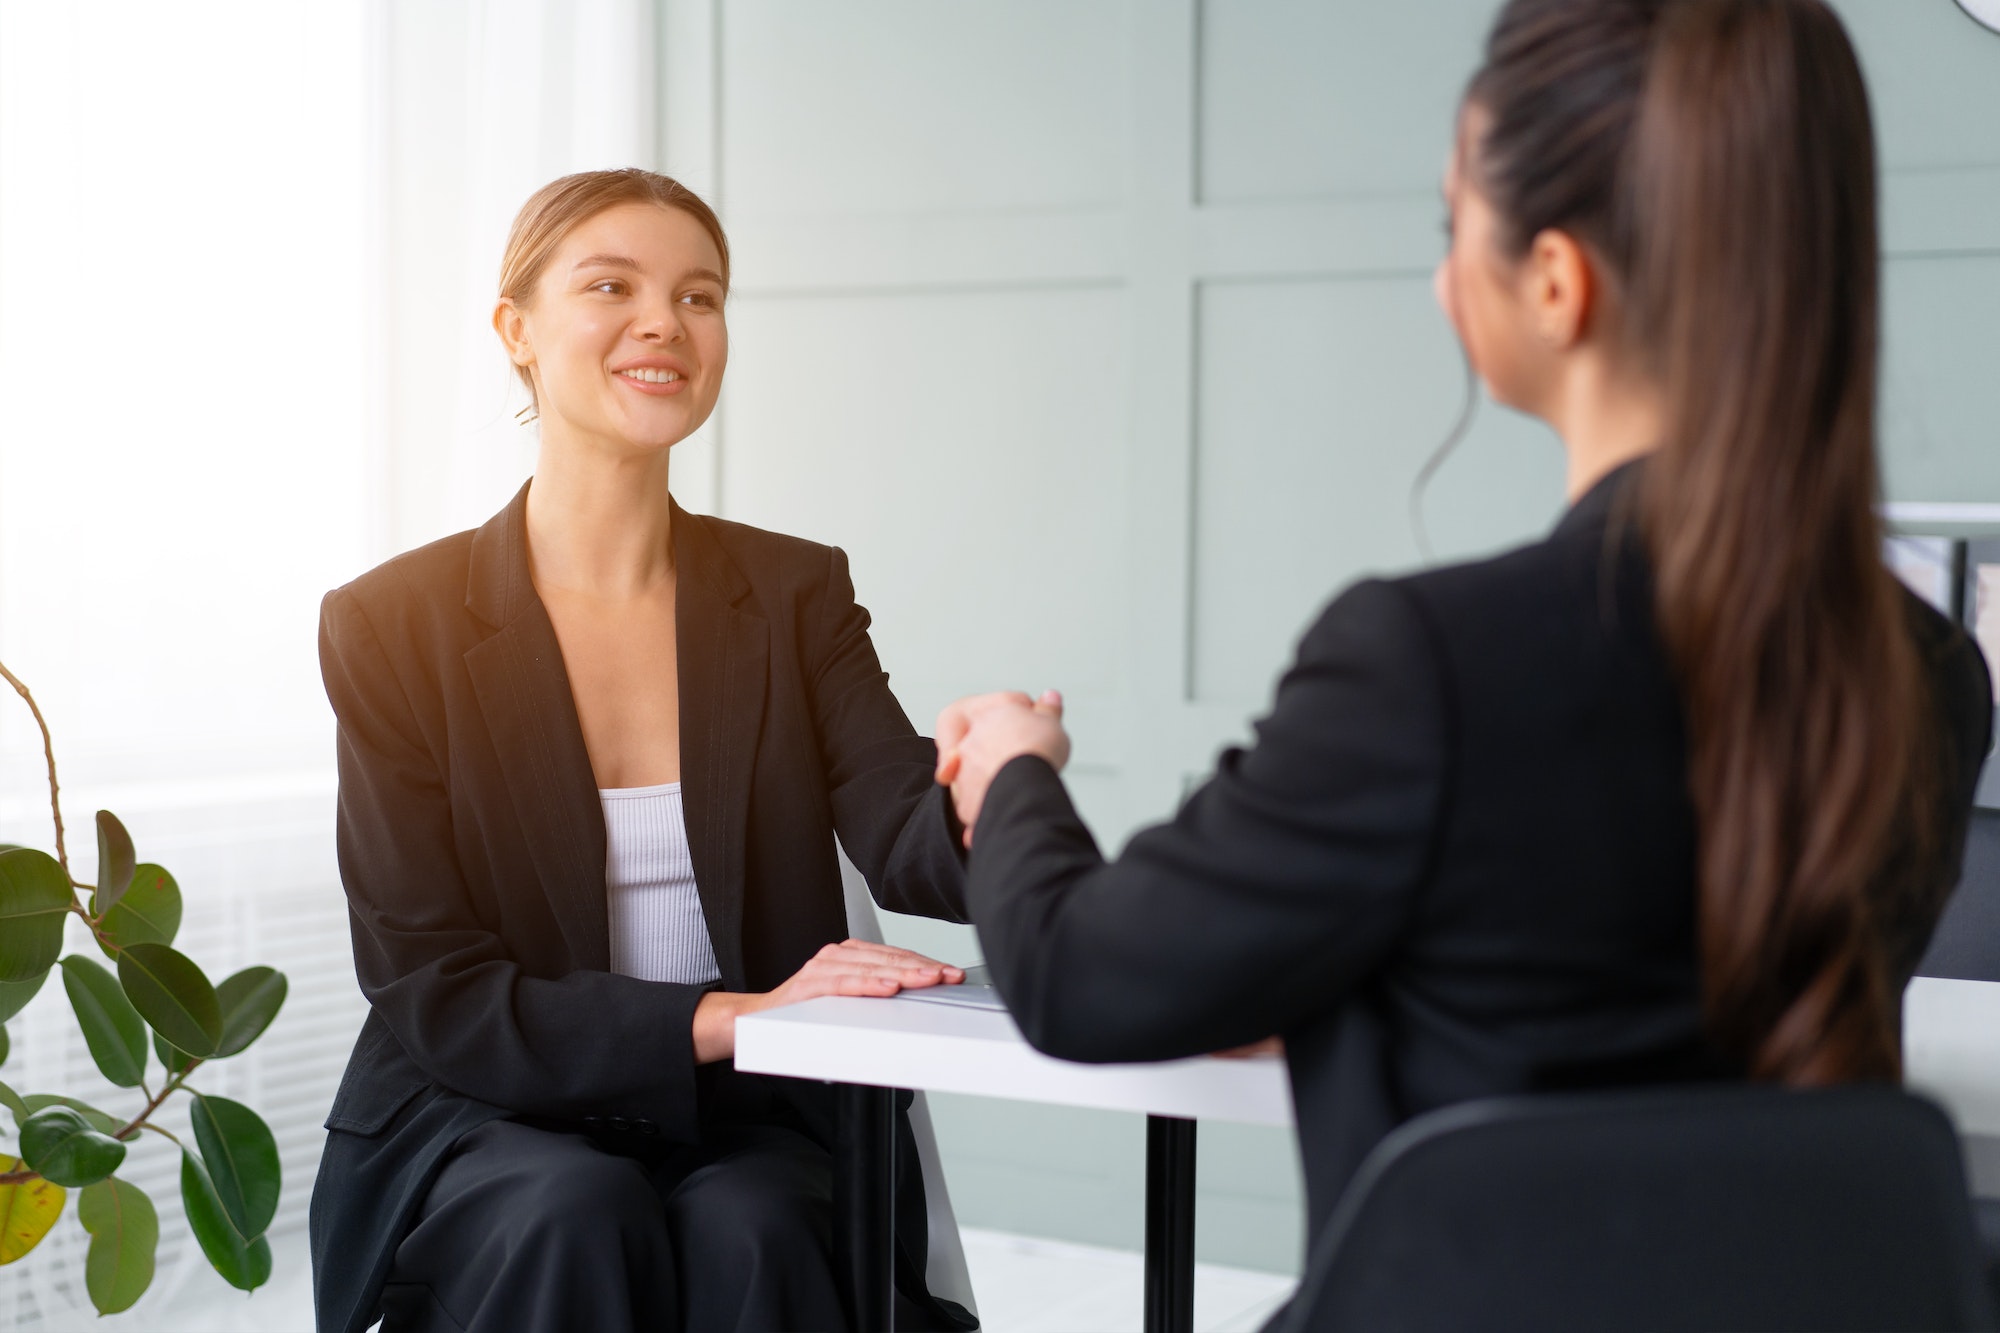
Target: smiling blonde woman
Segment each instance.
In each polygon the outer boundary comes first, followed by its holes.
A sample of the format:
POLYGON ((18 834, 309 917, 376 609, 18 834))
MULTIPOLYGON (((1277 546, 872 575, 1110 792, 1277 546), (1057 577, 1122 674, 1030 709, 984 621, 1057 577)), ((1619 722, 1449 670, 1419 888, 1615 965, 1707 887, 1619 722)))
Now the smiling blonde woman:
MULTIPOLYGON (((486 525, 402 555, 327 596, 321 623, 322 673, 339 722, 339 849, 360 985, 371 1007, 334 1105, 311 1217, 318 1319, 324 1330, 464 1330, 841 1328, 831 1268, 830 1109, 821 1086, 736 1074, 731 1064, 737 1015, 825 994, 876 996, 961 980, 958 970, 902 950, 847 939, 836 837, 885 908, 963 921, 962 831, 932 776, 936 755, 891 695, 840 550, 683 511, 668 492, 670 450, 708 419, 727 364, 728 243, 712 210, 671 178, 625 169, 563 177, 527 201, 507 244, 493 326, 534 400, 542 438, 534 478, 486 525)), ((970 1328, 969 1316, 925 1291, 921 1179, 903 1172, 899 1327, 970 1328)))

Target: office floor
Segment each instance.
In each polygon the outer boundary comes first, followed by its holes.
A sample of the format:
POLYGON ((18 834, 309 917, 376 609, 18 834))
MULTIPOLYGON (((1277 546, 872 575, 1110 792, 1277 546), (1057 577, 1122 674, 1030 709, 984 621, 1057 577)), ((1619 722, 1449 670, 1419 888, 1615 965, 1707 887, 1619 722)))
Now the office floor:
MULTIPOLYGON (((1139 1333, 1142 1310, 1142 1260, 1136 1253, 969 1228, 962 1234, 986 1333, 1139 1333)), ((302 1235, 277 1238, 273 1282, 249 1298, 226 1287, 210 1273, 194 1272, 169 1299, 104 1322, 81 1310, 69 1319, 29 1320, 27 1326, 42 1329, 145 1329, 149 1333, 307 1333, 311 1328, 311 1296, 302 1235)), ((1201 1263, 1197 1268, 1194 1327, 1207 1333, 1254 1333, 1295 1286, 1289 1277, 1201 1263)))
MULTIPOLYGON (((1136 1253, 967 1228, 962 1234, 985 1333, 1139 1333, 1143 1302, 1143 1262, 1136 1253)), ((1197 1264, 1194 1327, 1207 1333, 1254 1333, 1295 1288, 1292 1278, 1211 1264, 1197 1264)))

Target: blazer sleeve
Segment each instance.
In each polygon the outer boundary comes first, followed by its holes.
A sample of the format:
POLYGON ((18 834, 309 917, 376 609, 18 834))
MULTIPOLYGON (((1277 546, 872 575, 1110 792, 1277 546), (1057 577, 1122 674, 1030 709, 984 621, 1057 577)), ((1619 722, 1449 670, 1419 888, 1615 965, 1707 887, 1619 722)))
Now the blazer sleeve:
POLYGON ((438 1084, 513 1112, 570 1119, 615 1117, 645 1123, 669 1137, 691 1141, 699 1136, 691 1019, 703 989, 581 969, 556 979, 526 975, 478 910, 456 854, 446 783, 388 652, 352 593, 329 593, 322 608, 320 648, 324 681, 338 721, 338 856, 351 917, 360 988, 419 1069, 438 1084))
POLYGON ((964 900, 965 868, 956 820, 945 790, 935 784, 935 743, 917 733, 893 693, 869 637, 870 614, 857 603, 845 552, 831 547, 817 618, 821 648, 811 675, 811 698, 820 750, 825 766, 835 828, 843 849, 866 880, 877 902, 888 910, 959 922, 969 921, 964 900))
POLYGON ((987 963, 1025 1037, 1048 1054, 1084 1061, 1161 1060, 1228 1048, 1283 1033, 1323 1012, 1383 962, 1412 918, 1431 862, 1448 786, 1447 715, 1437 654, 1409 594, 1389 583, 1367 582, 1338 597, 1306 635, 1251 748, 1226 751, 1215 774, 1170 821, 1138 833, 1115 862, 1104 860, 1052 768, 1037 756, 1012 760, 993 780, 974 831, 968 894, 987 963))

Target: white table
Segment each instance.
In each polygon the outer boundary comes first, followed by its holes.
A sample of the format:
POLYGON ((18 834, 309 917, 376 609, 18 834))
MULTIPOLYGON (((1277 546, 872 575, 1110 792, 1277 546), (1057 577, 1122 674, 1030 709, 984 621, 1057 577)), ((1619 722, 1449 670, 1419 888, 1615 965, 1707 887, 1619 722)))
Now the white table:
MULTIPOLYGON (((1030 1049, 1007 1014, 910 995, 893 999, 823 998, 741 1019, 737 1023, 737 1069, 857 1085, 849 1119, 876 1126, 872 1142, 843 1150, 848 1191, 888 1178, 892 1114, 885 1089, 912 1088, 1141 1113, 1148 1114, 1147 1329, 1186 1329, 1191 1321, 1194 1121, 1204 1119, 1282 1126, 1294 1123, 1287 1076, 1281 1059, 1201 1057, 1153 1064, 1081 1065, 1055 1059, 1030 1049)), ((1973 1189, 1980 1197, 2000 1197, 2000 983, 1917 978, 1904 997, 1907 1082, 1943 1103, 1959 1127, 1973 1189)), ((865 1237, 887 1235, 887 1183, 843 1229, 861 1235, 849 1280, 865 1284, 872 1272, 887 1293, 887 1260, 865 1237)))
POLYGON ((2000 983, 1919 977, 1913 980, 1904 998, 1905 1083, 1944 1104, 1958 1128, 1974 1195, 2000 1200, 2000 983))
POLYGON ((921 992, 888 999, 829 997, 738 1019, 735 1063, 740 1070, 1094 1108, 1287 1127, 1293 1124, 1288 1078, 1282 1060, 1272 1055, 1230 1060, 1209 1056, 1151 1064, 1087 1065, 1060 1060, 1032 1050, 1006 1012, 926 999, 921 992))

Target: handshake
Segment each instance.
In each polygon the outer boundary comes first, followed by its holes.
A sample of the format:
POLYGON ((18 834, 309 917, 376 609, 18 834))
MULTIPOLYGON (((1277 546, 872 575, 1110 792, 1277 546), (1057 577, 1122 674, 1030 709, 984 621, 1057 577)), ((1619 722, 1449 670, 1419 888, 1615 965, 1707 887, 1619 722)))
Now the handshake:
POLYGON ((1051 690, 1034 699, 1022 692, 999 692, 963 698, 947 706, 938 717, 935 734, 938 757, 936 782, 948 787, 969 849, 978 815, 993 777, 1011 760, 1026 755, 1038 755, 1060 772, 1070 755, 1070 740, 1062 725, 1063 705, 1060 693, 1051 690))

